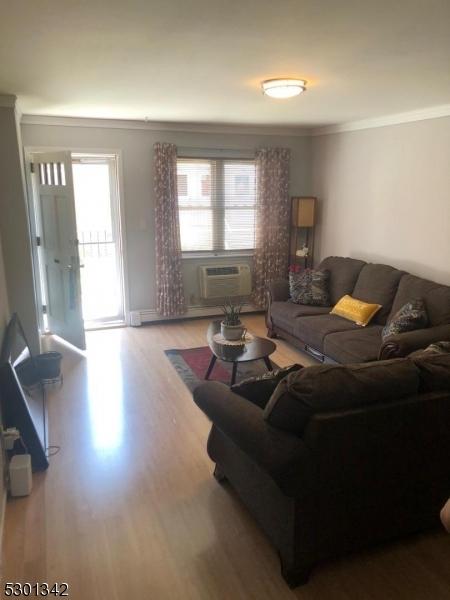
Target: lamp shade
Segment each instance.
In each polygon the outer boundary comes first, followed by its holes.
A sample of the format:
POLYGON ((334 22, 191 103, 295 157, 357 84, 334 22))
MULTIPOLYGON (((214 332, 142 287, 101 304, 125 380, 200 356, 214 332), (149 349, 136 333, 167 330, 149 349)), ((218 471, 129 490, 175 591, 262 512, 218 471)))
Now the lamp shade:
POLYGON ((313 227, 315 223, 315 214, 316 198, 312 197, 301 197, 299 198, 294 198, 294 202, 295 200, 297 205, 297 210, 293 212, 293 217, 294 225, 298 227, 313 227))
POLYGON ((289 98, 298 95, 306 90, 306 81, 298 79, 285 78, 283 79, 272 79, 266 80, 261 83, 263 93, 274 98, 282 99, 283 98, 289 98))

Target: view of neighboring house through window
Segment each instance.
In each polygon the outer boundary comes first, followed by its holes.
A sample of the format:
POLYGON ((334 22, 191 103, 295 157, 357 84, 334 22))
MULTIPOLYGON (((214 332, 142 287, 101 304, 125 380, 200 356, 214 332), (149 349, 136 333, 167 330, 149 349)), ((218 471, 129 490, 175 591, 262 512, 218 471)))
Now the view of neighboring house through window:
POLYGON ((177 159, 177 178, 181 241, 182 251, 217 251, 250 250, 254 248, 255 228, 255 210, 256 178, 255 162, 251 160, 225 159, 177 159))

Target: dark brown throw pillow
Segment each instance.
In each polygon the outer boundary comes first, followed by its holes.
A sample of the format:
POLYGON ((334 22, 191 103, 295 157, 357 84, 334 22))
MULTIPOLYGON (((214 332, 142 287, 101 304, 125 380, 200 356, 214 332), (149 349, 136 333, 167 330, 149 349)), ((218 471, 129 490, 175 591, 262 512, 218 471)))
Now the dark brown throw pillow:
POLYGON ((238 383, 231 386, 231 390, 235 393, 245 398, 263 409, 281 380, 288 375, 303 368, 302 365, 296 364, 290 366, 267 372, 259 376, 248 378, 238 383))
POLYGON ((280 382, 264 410, 263 416, 270 425, 298 435, 301 435, 312 414, 353 408, 394 401, 417 393, 419 386, 419 371, 410 359, 395 359, 384 361, 347 365, 330 365, 314 366, 303 369, 299 372, 291 374, 280 382))
POLYGON ((383 341, 385 341, 388 337, 409 331, 426 328, 429 322, 425 304, 422 298, 418 298, 410 301, 400 308, 397 312, 383 329, 382 334, 383 341))
POLYGON ((328 285, 330 275, 328 270, 323 270, 305 269, 299 272, 289 272, 289 279, 290 295, 293 302, 304 305, 323 306, 330 306, 330 299, 328 285))

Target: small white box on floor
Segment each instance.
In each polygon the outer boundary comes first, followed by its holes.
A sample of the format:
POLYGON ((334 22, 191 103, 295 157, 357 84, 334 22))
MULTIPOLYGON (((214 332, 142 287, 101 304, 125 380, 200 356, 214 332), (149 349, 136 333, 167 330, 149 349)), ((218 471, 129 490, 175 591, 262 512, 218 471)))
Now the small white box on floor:
POLYGON ((26 496, 30 494, 32 489, 32 479, 31 456, 28 454, 23 454, 21 455, 14 455, 11 460, 9 465, 10 485, 11 496, 26 496))
POLYGON ((141 320, 141 316, 139 311, 131 311, 130 314, 130 325, 134 327, 138 327, 142 324, 141 320))

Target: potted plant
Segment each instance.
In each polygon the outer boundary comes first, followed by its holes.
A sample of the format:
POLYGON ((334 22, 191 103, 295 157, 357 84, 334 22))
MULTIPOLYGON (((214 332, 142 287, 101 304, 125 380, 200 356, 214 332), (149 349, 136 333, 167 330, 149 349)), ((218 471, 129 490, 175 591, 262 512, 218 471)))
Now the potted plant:
POLYGON ((221 335, 227 340, 234 341, 242 339, 245 329, 240 319, 240 315, 242 308, 242 303, 235 303, 228 299, 222 307, 224 317, 221 323, 221 335))

